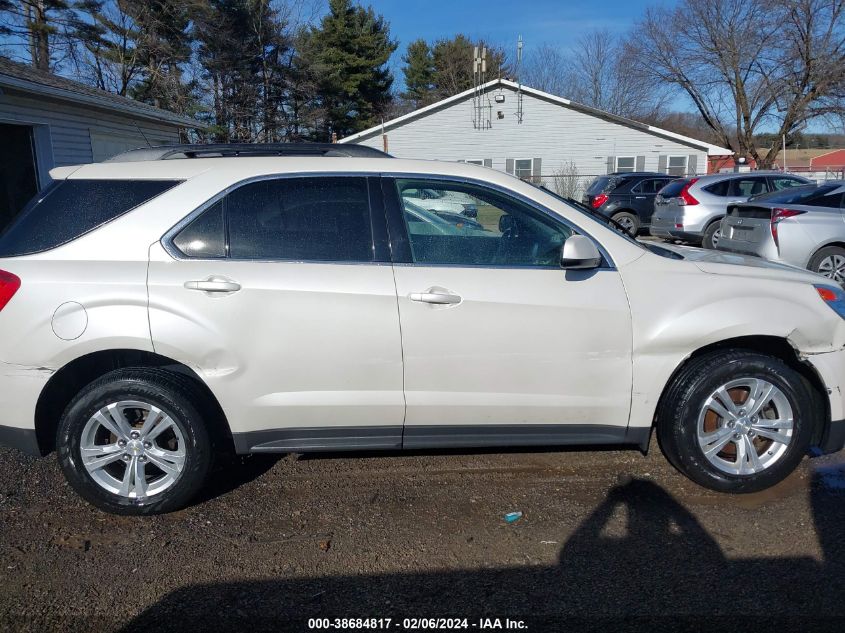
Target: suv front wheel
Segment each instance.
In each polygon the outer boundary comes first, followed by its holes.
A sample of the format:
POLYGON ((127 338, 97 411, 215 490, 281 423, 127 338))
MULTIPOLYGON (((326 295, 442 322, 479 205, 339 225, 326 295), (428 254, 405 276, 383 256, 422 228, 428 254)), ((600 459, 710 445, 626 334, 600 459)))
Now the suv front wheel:
POLYGON ((679 372, 664 397, 658 416, 657 435, 662 450, 673 465, 695 482, 717 491, 742 493, 759 491, 777 483, 791 473, 807 452, 820 413, 807 380, 779 359, 748 350, 714 352, 694 360, 679 372))
POLYGON ((212 460, 212 445, 197 405, 197 395, 190 382, 180 375, 156 369, 139 368, 113 371, 84 388, 67 407, 59 424, 56 444, 60 465, 71 486, 87 501, 104 511, 128 515, 154 514, 178 509, 188 503, 203 485, 212 460))

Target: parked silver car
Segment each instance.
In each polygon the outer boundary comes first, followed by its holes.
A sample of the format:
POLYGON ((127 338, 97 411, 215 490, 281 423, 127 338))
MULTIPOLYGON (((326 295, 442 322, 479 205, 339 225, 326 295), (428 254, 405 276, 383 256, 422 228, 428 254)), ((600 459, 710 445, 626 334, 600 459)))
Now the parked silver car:
POLYGON ((676 180, 660 190, 655 201, 655 209, 650 229, 651 235, 670 240, 679 240, 699 244, 706 248, 716 248, 720 237, 720 224, 729 206, 747 201, 750 197, 770 192, 808 184, 813 182, 804 178, 777 172, 746 172, 740 173, 719 174, 676 180))
POLYGON ((845 182, 840 181, 802 187, 763 195, 743 204, 730 207, 721 227, 721 238, 718 244, 719 249, 738 253, 756 255, 766 259, 805 268, 824 275, 841 284, 845 282, 845 182))

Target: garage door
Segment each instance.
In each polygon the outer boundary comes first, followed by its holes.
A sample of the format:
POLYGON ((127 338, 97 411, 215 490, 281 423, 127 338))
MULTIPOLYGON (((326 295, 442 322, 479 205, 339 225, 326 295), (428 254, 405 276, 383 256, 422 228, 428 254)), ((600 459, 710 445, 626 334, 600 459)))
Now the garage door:
POLYGON ((90 133, 92 152, 94 162, 100 162, 118 154, 129 150, 141 147, 146 147, 149 141, 149 145, 158 145, 167 144, 168 141, 158 138, 153 138, 149 136, 145 139, 142 135, 126 135, 107 133, 91 130, 90 133))

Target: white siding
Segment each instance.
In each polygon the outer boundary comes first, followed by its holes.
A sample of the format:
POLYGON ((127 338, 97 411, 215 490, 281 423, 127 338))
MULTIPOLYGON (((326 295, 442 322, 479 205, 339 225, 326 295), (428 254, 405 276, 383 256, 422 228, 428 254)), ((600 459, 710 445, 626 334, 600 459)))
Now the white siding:
POLYGON ((98 157, 93 156, 91 134, 102 138, 113 136, 121 147, 133 146, 138 147, 147 145, 146 137, 150 144, 174 143, 179 141, 179 129, 174 125, 154 122, 117 113, 83 106, 47 98, 31 96, 5 88, 0 95, 0 122, 36 125, 43 138, 50 138, 47 147, 38 142, 40 168, 86 163, 103 158, 102 144, 98 157), (51 150, 52 156, 44 155, 51 150), (43 134, 48 129, 48 135, 43 134))
MULTIPOLYGON (((493 168, 505 171, 508 160, 540 158, 542 175, 551 177, 567 162, 574 162, 581 177, 608 173, 609 158, 618 156, 641 157, 636 166, 648 171, 658 171, 659 156, 694 156, 697 172, 706 172, 707 156, 705 151, 683 143, 528 95, 523 96, 523 122, 517 123, 517 97, 516 92, 506 87, 493 90, 489 93, 492 104, 491 128, 487 129, 474 129, 472 99, 467 99, 387 130, 389 153, 397 157, 445 160, 449 161, 491 159, 493 168), (496 93, 505 95, 505 103, 495 103, 493 97, 496 93), (503 112, 504 118, 498 118, 498 111, 503 112)), ((382 134, 378 132, 358 142, 382 150, 382 134)))

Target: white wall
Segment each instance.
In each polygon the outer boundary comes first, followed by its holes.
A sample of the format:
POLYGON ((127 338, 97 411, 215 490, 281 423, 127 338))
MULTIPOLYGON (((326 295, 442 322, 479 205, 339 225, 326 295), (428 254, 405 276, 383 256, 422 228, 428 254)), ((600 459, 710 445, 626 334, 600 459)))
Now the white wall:
MULTIPOLYGON (((706 152, 682 143, 527 95, 523 97, 523 122, 517 122, 517 94, 509 88, 497 88, 489 93, 492 110, 490 129, 474 129, 472 100, 468 99, 388 130, 388 152, 397 157, 449 160, 492 159, 492 167, 505 171, 507 159, 526 159, 541 158, 541 173, 550 177, 568 161, 574 162, 581 177, 608 173, 608 156, 644 156, 643 170, 658 171, 660 155, 694 156, 695 172, 705 174, 707 166, 706 152), (494 94, 503 94, 506 102, 498 104, 494 101, 494 94), (498 111, 503 112, 504 118, 498 118, 498 111)), ((381 132, 367 138, 358 140, 359 143, 382 149, 381 132)))

